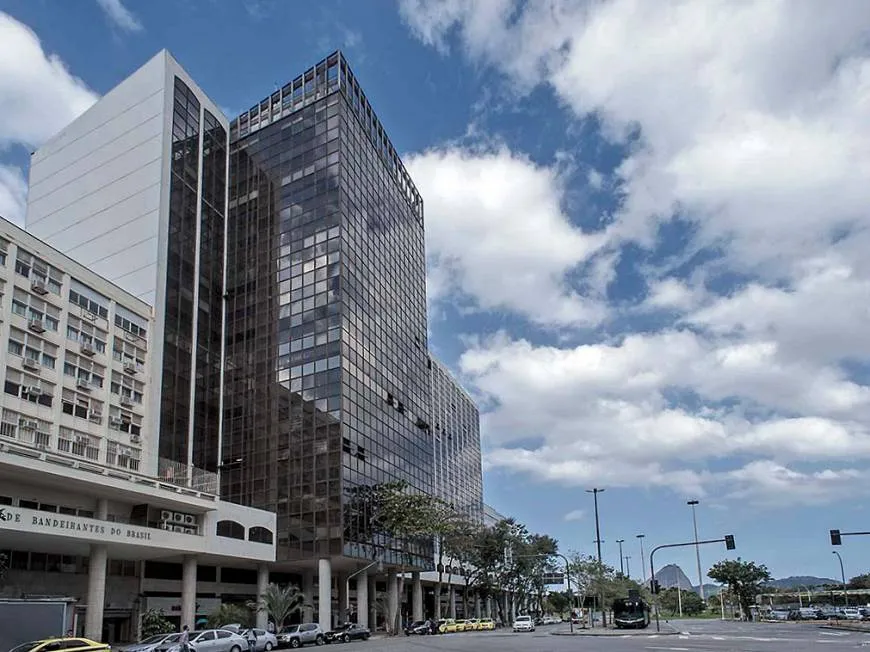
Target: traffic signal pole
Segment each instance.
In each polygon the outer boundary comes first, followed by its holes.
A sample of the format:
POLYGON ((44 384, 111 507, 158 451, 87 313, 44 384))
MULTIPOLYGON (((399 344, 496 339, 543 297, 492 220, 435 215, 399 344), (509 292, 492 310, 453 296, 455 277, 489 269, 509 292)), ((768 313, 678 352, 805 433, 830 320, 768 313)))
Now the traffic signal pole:
MULTIPOLYGON (((657 587, 658 583, 655 578, 654 561, 654 556, 657 551, 661 549, 693 546, 716 543, 726 543, 726 550, 732 550, 736 548, 733 535, 725 535, 725 537, 718 539, 669 544, 663 544, 653 548, 650 554, 650 571, 651 575, 650 584, 651 591, 654 596, 658 595, 657 587)), ((659 606, 656 602, 656 631, 660 632, 659 606)), ((680 590, 678 582, 678 591, 680 590)))

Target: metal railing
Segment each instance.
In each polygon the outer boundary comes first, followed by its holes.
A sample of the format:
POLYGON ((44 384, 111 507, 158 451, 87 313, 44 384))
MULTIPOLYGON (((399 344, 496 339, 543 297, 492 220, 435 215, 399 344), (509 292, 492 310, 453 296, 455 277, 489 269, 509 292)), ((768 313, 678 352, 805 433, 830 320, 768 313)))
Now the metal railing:
POLYGON ((217 494, 218 490, 218 474, 165 458, 158 458, 158 480, 181 487, 185 487, 206 493, 217 494))

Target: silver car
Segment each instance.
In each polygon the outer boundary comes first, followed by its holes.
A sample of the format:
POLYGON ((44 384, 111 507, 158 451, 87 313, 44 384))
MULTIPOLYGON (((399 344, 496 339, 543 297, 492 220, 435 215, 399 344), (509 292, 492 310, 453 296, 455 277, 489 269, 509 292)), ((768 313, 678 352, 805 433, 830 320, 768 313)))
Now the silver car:
POLYGON ((158 648, 162 646, 177 642, 180 637, 180 633, 170 633, 155 635, 147 638, 137 643, 121 647, 119 652, 153 652, 158 648))
POLYGON ((323 645, 325 641, 324 633, 318 624, 314 623, 307 623, 299 625, 292 625, 282 628, 277 637, 280 648, 281 647, 299 648, 303 645, 310 644, 323 645))
POLYGON ((276 635, 265 630, 253 628, 255 629, 241 631, 240 634, 246 640, 250 642, 251 640, 250 632, 252 632, 256 638, 256 641, 254 647, 254 652, 269 652, 278 647, 278 641, 276 635))
MULTIPOLYGON (((189 645, 192 652, 247 652, 249 648, 247 641, 236 633, 223 629, 210 629, 201 631, 189 632, 189 645)), ((153 652, 181 652, 181 646, 176 642, 161 645, 153 652)))

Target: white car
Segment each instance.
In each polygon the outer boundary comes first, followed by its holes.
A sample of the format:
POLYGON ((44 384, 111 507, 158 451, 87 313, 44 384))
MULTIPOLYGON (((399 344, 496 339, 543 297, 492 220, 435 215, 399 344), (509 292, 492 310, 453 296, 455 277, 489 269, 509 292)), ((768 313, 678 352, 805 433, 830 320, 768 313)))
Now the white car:
POLYGON ((513 632, 535 632, 535 627, 534 622, 531 616, 526 615, 524 616, 517 616, 513 623, 513 632))

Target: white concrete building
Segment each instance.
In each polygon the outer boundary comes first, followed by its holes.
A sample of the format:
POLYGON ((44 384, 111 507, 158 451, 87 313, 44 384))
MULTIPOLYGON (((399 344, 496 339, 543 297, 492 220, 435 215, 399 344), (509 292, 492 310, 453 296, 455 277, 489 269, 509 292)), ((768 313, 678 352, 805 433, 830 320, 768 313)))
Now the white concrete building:
POLYGON ((7 221, 0 219, 0 372, 4 384, 0 399, 0 552, 8 558, 9 572, 0 589, 0 596, 52 595, 77 599, 76 608, 70 612, 70 628, 98 640, 128 639, 135 635, 139 612, 150 607, 148 593, 176 597, 179 621, 193 625, 197 616, 209 614, 196 606, 212 607, 220 601, 215 576, 204 575, 213 585, 197 584, 197 567, 247 569, 254 582, 230 588, 254 597, 268 580, 268 563, 275 561, 275 514, 218 501, 216 475, 175 464, 162 464, 157 480, 155 419, 147 401, 153 390, 153 308, 7 221), (178 566, 178 577, 149 579, 145 567, 151 562, 178 566))

